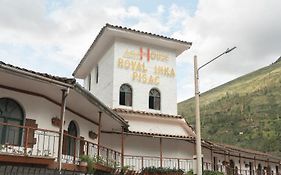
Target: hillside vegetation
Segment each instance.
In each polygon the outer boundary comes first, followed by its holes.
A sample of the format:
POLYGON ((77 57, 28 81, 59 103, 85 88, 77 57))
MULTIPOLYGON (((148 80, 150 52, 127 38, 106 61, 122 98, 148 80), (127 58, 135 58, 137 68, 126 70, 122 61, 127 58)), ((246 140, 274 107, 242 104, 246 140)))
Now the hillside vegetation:
MULTIPOLYGON (((249 148, 271 153, 275 155, 281 156, 281 59, 273 64, 241 77, 227 83, 202 94, 200 97, 200 104, 202 128, 202 137, 205 139, 217 142, 236 145, 246 148, 249 148)), ((195 121, 194 106, 194 97, 178 104, 178 110, 180 115, 183 115, 193 126, 195 121)))

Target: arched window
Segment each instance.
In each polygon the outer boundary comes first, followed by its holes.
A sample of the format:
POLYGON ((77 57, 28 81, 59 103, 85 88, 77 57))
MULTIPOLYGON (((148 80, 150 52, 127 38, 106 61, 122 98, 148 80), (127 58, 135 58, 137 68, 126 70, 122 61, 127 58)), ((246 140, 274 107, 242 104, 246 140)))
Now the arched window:
POLYGON ((76 145, 76 141, 75 139, 78 136, 78 130, 76 125, 74 121, 71 121, 68 127, 68 135, 72 136, 74 136, 72 137, 68 137, 68 142, 67 155, 74 155, 74 153, 76 145), (76 137, 74 138, 73 137, 74 137, 76 137))
POLYGON ((149 95, 149 109, 151 109, 160 110, 161 102, 161 97, 160 92, 156 89, 154 88, 150 90, 149 95))
MULTIPOLYGON (((19 104, 15 101, 9 98, 0 98, 0 122, 5 123, 16 125, 23 125, 24 118, 24 114, 23 110, 19 104)), ((22 128, 15 127, 11 126, 6 126, 0 125, 0 143, 3 144, 21 145, 22 135, 22 128)))
POLYGON ((121 85, 120 89, 119 100, 119 104, 122 105, 128 106, 132 106, 132 90, 131 86, 127 84, 122 84, 124 85, 121 85))

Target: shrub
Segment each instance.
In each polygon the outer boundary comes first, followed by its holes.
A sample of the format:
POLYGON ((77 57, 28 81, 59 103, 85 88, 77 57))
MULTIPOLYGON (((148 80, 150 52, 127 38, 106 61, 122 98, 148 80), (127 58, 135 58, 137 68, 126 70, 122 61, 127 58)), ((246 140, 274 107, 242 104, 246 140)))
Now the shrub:
MULTIPOLYGON (((204 170, 203 173, 203 175, 225 175, 221 172, 209 170, 204 170)), ((193 170, 191 170, 187 172, 187 175, 194 175, 193 170)))
POLYGON ((203 173, 203 175, 223 175, 223 173, 221 172, 208 170, 204 170, 203 173))
POLYGON ((91 174, 95 172, 94 167, 94 158, 91 157, 87 155, 81 155, 80 157, 80 161, 87 162, 87 173, 90 173, 91 174))
POLYGON ((191 170, 187 172, 186 175, 194 175, 193 170, 191 170))
POLYGON ((175 169, 159 167, 157 168, 153 166, 151 167, 147 167, 143 169, 141 174, 152 174, 150 175, 156 174, 154 175, 159 174, 183 174, 184 172, 180 169, 175 169))

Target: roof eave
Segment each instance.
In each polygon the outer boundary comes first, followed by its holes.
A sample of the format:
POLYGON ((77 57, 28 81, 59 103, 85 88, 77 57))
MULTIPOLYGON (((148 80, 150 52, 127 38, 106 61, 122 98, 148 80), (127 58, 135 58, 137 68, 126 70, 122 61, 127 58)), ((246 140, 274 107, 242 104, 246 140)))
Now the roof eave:
POLYGON ((79 84, 77 82, 74 86, 74 90, 82 95, 86 98, 92 103, 97 106, 100 110, 104 111, 111 117, 119 122, 126 128, 130 127, 129 126, 127 122, 119 115, 106 106, 106 105, 97 98, 90 92, 88 91, 79 84))
POLYGON ((98 42, 98 41, 106 28, 106 26, 104 26, 100 31, 99 33, 89 48, 79 63, 78 66, 77 66, 72 74, 75 78, 76 76, 76 75, 78 71, 86 59, 93 47, 95 47, 95 46, 98 42))
POLYGON ((142 115, 146 116, 155 117, 160 117, 170 119, 183 119, 183 117, 179 115, 172 115, 159 113, 155 113, 143 111, 139 111, 131 110, 120 108, 113 108, 113 111, 118 112, 116 113, 130 114, 142 115))
MULTIPOLYGON (((72 88, 76 81, 75 79, 72 79, 72 82, 69 83, 54 79, 55 78, 49 78, 52 76, 50 75, 45 74, 45 76, 41 73, 36 72, 24 69, 1 62, 0 67, 2 69, 9 72, 14 73, 23 77, 25 77, 43 81, 47 82, 60 86, 68 88, 72 88)), ((61 76, 60 78, 62 78, 61 76)), ((69 80, 71 80, 70 78, 69 80)))
POLYGON ((75 78, 76 78, 81 76, 78 76, 79 70, 82 66, 86 60, 92 49, 95 47, 106 30, 106 29, 113 30, 121 32, 128 32, 133 33, 139 35, 144 35, 151 38, 156 39, 160 39, 178 44, 182 47, 181 48, 180 50, 176 50, 176 54, 177 56, 179 55, 186 50, 190 49, 191 45, 192 47, 192 42, 188 42, 171 38, 160 35, 150 33, 132 29, 124 27, 111 25, 112 24, 106 24, 100 31, 99 33, 87 51, 72 74, 75 78))

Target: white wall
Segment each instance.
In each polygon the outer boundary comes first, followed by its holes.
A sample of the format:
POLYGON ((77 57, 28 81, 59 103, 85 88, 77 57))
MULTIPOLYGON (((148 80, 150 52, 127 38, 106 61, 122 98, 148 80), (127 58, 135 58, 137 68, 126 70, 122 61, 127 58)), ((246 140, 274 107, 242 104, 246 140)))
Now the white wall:
MULTIPOLYGON (((112 101, 113 95, 112 97, 113 91, 113 74, 114 50, 114 45, 111 45, 111 46, 101 58, 102 59, 99 59, 98 63, 94 65, 93 64, 93 68, 91 72, 91 87, 90 92, 91 92, 99 99, 105 104, 110 107, 112 107, 112 101), (97 66, 98 64, 98 83, 96 83, 96 71, 97 66)), ((87 90, 88 89, 89 77, 88 75, 84 81, 84 86, 87 90)))
MULTIPOLYGON (((25 113, 25 118, 32 119, 36 120, 37 125, 38 123, 38 128, 46 129, 54 131, 59 131, 59 128, 52 125, 51 120, 54 117, 60 117, 60 106, 57 105, 49 101, 44 98, 26 94, 13 91, 0 88, 0 98, 7 97, 13 99, 19 103, 22 106, 25 113)), ((76 124, 78 124, 79 131, 80 135, 81 136, 88 140, 92 142, 96 142, 96 140, 93 140, 88 137, 88 131, 93 130, 97 133, 97 126, 90 122, 74 114, 67 110, 66 109, 65 120, 64 128, 66 131, 71 120, 74 120, 76 124)))
MULTIPOLYGON (((133 90, 133 103, 130 109, 144 111, 155 112, 159 112, 167 114, 177 115, 177 111, 176 77, 170 77, 160 76, 160 82, 158 85, 154 85, 142 83, 132 79, 133 74, 133 70, 118 68, 118 59, 123 57, 124 54, 127 49, 137 51, 139 51, 141 46, 144 50, 149 47, 151 51, 152 50, 167 54, 169 56, 169 60, 167 62, 152 60, 148 63, 145 57, 141 62, 145 64, 147 71, 146 75, 154 75, 154 66, 166 66, 172 68, 176 71, 176 58, 175 53, 167 50, 146 44, 131 42, 133 41, 123 40, 120 39, 115 41, 114 48, 114 73, 113 96, 113 108, 125 108, 119 105, 119 89, 122 84, 127 83, 131 85, 133 90), (149 109, 148 102, 149 96, 149 92, 152 88, 156 88, 160 90, 161 96, 161 111, 153 110, 149 109)), ((128 59, 132 60, 139 61, 139 59, 128 59)))
POLYGON ((163 139, 162 143, 163 149, 163 157, 174 158, 188 159, 192 159, 193 157, 194 149, 194 145, 191 143, 183 140, 169 139, 163 139))
POLYGON ((204 163, 205 162, 211 163, 212 159, 211 161, 211 150, 207 148, 203 147, 202 146, 202 151, 204 163))
MULTIPOLYGON (((142 156, 149 156, 160 157, 160 138, 153 137, 141 136, 125 135, 124 145, 124 149, 125 155, 142 156)), ((181 158, 183 159, 188 158, 192 159, 193 154, 194 150, 194 146, 193 144, 186 141, 175 139, 164 139, 163 137, 162 141, 163 157, 172 158, 181 158)), ((101 137, 101 143, 106 146, 112 149, 119 151, 121 151, 121 135, 119 134, 113 134, 103 133, 101 137)))
POLYGON ((151 133, 156 133, 161 134, 189 136, 190 136, 189 132, 186 130, 187 126, 183 119, 168 118, 162 117, 154 117, 143 115, 128 115, 128 116, 124 114, 125 115, 122 115, 124 119, 129 121, 129 130, 131 131, 135 131, 151 133))
MULTIPOLYGON (((125 135, 124 144, 124 149, 125 157, 124 161, 125 165, 128 165, 132 168, 136 170, 140 170, 142 162, 141 157, 143 156, 143 167, 152 166, 160 166, 160 138, 143 136, 139 136, 125 135)), ((180 165, 182 169, 188 170, 192 169, 192 158, 194 151, 194 144, 181 140, 175 139, 168 139, 162 138, 163 167, 178 168, 178 159, 180 159, 180 165)), ((101 143, 109 147, 109 148, 121 151, 121 135, 113 134, 107 134, 103 133, 101 137, 101 143)))

